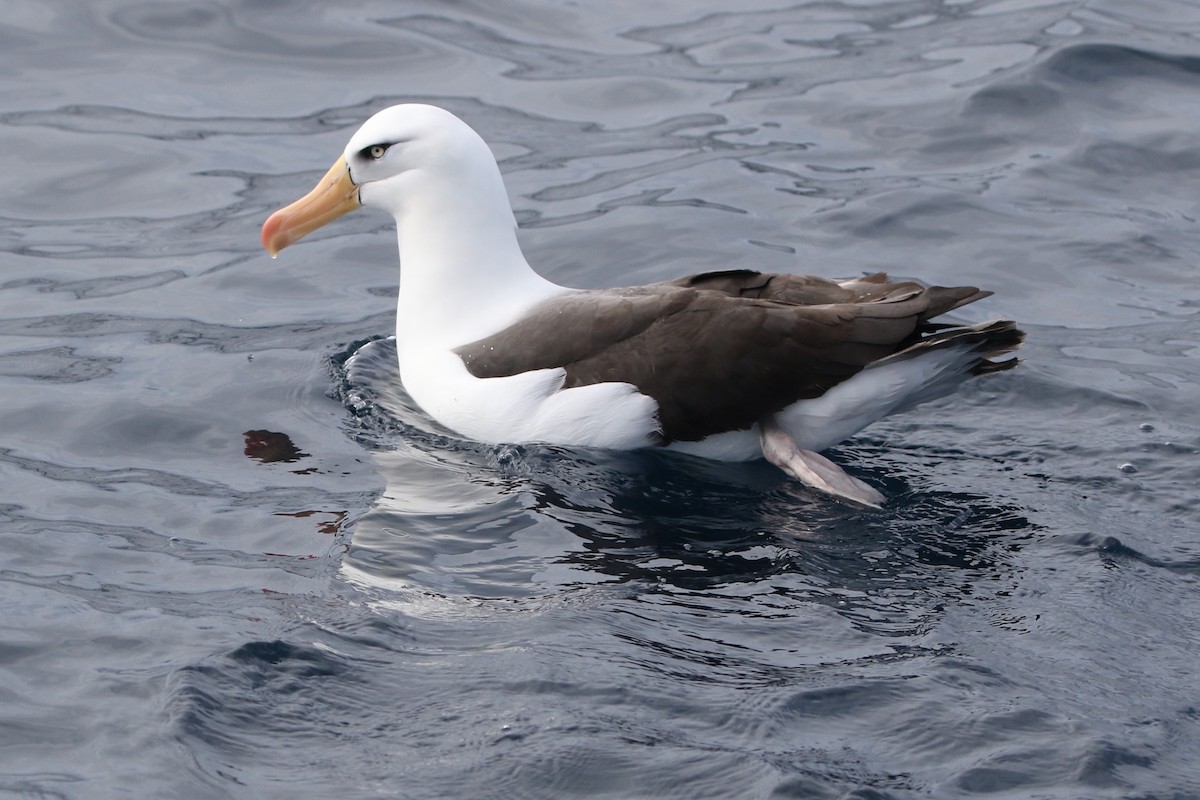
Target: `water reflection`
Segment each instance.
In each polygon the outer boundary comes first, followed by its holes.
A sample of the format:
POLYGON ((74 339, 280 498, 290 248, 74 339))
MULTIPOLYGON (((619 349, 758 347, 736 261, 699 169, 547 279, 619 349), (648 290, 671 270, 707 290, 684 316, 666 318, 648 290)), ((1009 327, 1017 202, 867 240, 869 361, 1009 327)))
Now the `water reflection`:
MULTIPOLYGON (((358 413, 351 427, 359 439, 376 447, 376 465, 389 485, 377 506, 359 522, 344 568, 355 580, 398 597, 416 591, 427 605, 429 592, 444 594, 450 601, 543 600, 589 586, 627 587, 641 596, 740 593, 758 597, 742 613, 774 614, 782 607, 819 602, 875 632, 903 635, 922 629, 944 605, 970 599, 981 580, 1012 580, 1013 556, 1036 527, 1017 505, 976 495, 908 490, 902 476, 921 467, 922 452, 887 456, 868 444, 843 448, 837 457, 892 497, 883 511, 865 511, 813 494, 764 463, 728 464, 648 451, 628 452, 582 451, 542 446, 486 446, 462 441, 439 430, 404 394, 396 379, 393 341, 381 338, 355 351, 340 382, 345 399, 358 413)), ((939 454, 938 461, 966 459, 969 454, 939 454)))
POLYGON ((9 159, 0 211, 3 413, 3 685, 11 690, 0 719, 11 753, 0 787, 31 796, 142 796, 563 797, 895 797, 967 795, 1195 797, 1198 791, 1194 671, 1200 459, 1196 416, 1196 14, 1188 3, 1014 0, 697 4, 461 3, 104 0, 98 3, 6 3, 0 130, 9 159), (1027 363, 1005 380, 966 390, 951 405, 875 426, 836 457, 889 495, 886 509, 866 514, 809 494, 764 465, 719 465, 660 455, 472 446, 447 435, 390 388, 391 357, 334 372, 336 401, 327 400, 329 349, 392 329, 397 262, 390 220, 366 214, 341 221, 300 257, 270 262, 257 246, 264 214, 307 188, 364 118, 400 101, 436 102, 468 120, 497 148, 531 260, 562 284, 614 286, 733 266, 841 276, 874 269, 998 290, 983 315, 1017 317, 1031 330, 1027 363))

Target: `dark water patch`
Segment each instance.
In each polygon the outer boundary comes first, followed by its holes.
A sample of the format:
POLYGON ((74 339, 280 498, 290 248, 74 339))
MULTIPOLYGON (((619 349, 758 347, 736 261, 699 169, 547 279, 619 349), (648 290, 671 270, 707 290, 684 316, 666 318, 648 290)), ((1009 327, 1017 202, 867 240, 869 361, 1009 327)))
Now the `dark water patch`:
POLYGON ((66 773, 29 773, 18 780, 14 775, 0 782, 0 788, 7 792, 11 792, 21 797, 27 797, 33 800, 70 800, 72 795, 69 789, 57 790, 47 787, 57 785, 71 787, 83 781, 82 777, 66 773))
POLYGON ((1078 163, 1080 167, 1102 175, 1136 175, 1144 177, 1149 175, 1167 173, 1171 174, 1184 173, 1200 169, 1200 148, 1191 136, 1180 142, 1181 137, 1157 138, 1139 144, 1107 142, 1087 147, 1080 155, 1078 163))
POLYGON ((1031 116, 1057 113, 1061 111, 1064 101, 1063 94, 1047 86, 1035 83, 990 85, 982 88, 971 94, 964 108, 965 116, 990 116, 994 115, 1012 118, 1027 118, 1031 116))
POLYGON ((77 383, 102 378, 111 374, 122 359, 115 357, 77 355, 76 348, 61 346, 40 350, 8 353, 0 356, 0 375, 57 383, 77 383))
MULTIPOLYGON (((1136 266, 1145 273, 1158 273, 1164 278, 1169 276, 1168 270, 1163 268, 1163 262, 1178 262, 1183 254, 1179 253, 1171 246, 1144 230, 1137 230, 1116 240, 1099 241, 1093 240, 1072 240, 1064 243, 1065 249, 1095 262, 1104 262, 1136 266)), ((1182 300, 1179 307, 1186 307, 1189 300, 1182 300)), ((1135 298, 1123 298, 1123 306, 1135 298)), ((1136 176, 1126 176, 1130 179, 1136 180, 1136 176)))
MULTIPOLYGON (((202 761, 231 775, 240 775, 251 763, 272 786, 293 784, 300 750, 310 738, 326 743, 316 781, 351 787, 362 796, 385 796, 400 781, 413 796, 520 794, 533 797, 591 794, 616 797, 635 792, 677 797, 671 774, 687 773, 689 796, 721 796, 730 782, 766 796, 776 784, 811 782, 829 792, 867 786, 908 786, 907 778, 880 771, 833 746, 791 744, 761 748, 718 721, 735 710, 715 701, 717 688, 697 675, 690 694, 673 689, 680 677, 636 641, 616 638, 607 645, 609 672, 587 668, 606 623, 599 616, 563 609, 552 629, 574 619, 576 633, 531 643, 527 636, 544 625, 531 616, 467 616, 412 624, 420 640, 401 651, 365 651, 351 646, 335 625, 318 634, 321 648, 258 643, 205 666, 183 670, 174 677, 171 706, 180 739, 190 747, 201 746, 209 753, 202 761), (690 730, 680 730, 666 720, 694 718, 690 730), (328 663, 327 647, 340 651, 331 669, 315 668, 328 663), (447 723, 464 725, 459 734, 446 736, 447 723), (253 750, 256 742, 274 742, 268 753, 253 750), (642 673, 639 681, 624 680, 631 669, 642 673), (353 655, 353 674, 339 672, 353 655), (407 711, 401 721, 391 710, 400 705, 407 711), (414 661, 439 667, 413 670, 414 661), (462 647, 473 639, 482 652, 462 647), (514 636, 525 645, 504 646, 514 636), (306 678, 291 688, 298 673, 306 678)), ((768 716, 777 732, 790 725, 786 702, 768 716)))
POLYGON ((1200 557, 1187 559, 1161 559, 1146 554, 1124 543, 1116 536, 1100 536, 1088 533, 1074 537, 1074 543, 1098 554, 1106 564, 1118 567, 1124 562, 1136 562, 1150 567, 1184 575, 1194 575, 1200 572, 1200 557))
POLYGON ((1125 767, 1136 767, 1144 769, 1152 769, 1156 762, 1152 755, 1105 740, 1091 742, 1081 757, 1073 778, 1083 785, 1101 788, 1123 788, 1129 784, 1122 776, 1122 772, 1125 767))
POLYGON ((1065 47, 1053 53, 1040 67, 1041 76, 1052 82, 1061 82, 1075 85, 1100 86, 1111 81, 1140 80, 1165 80, 1193 86, 1200 71, 1200 57, 1189 55, 1158 52, 1112 43, 1093 43, 1065 47))
POLYGON ((267 738, 276 740, 274 762, 279 766, 300 764, 286 755, 286 750, 307 740, 338 733, 314 726, 315 706, 328 704, 329 686, 353 681, 354 673, 341 657, 326 650, 277 640, 248 642, 213 663, 182 668, 171 677, 167 708, 175 737, 185 740, 202 742, 222 759, 243 759, 260 750, 267 738))
MULTIPOLYGON (((1196 165, 1194 140, 1171 125, 1151 126, 1151 133, 1130 126, 1128 137, 1121 129, 1136 119, 1151 120, 1172 114, 1170 95, 1194 89, 1194 74, 1200 67, 1200 58, 1144 50, 1112 43, 1075 44, 1055 50, 1040 61, 1022 69, 1020 76, 975 89, 963 109, 963 120, 983 126, 990 133, 1008 132, 999 143, 1010 145, 1010 153, 1021 160, 1033 154, 1042 159, 1063 146, 1076 148, 1070 159, 1071 166, 1099 175, 1140 177, 1176 170, 1191 171, 1196 165), (1096 114, 1109 115, 1117 127, 1101 134, 1091 134, 1080 127, 1084 120, 1096 114)), ((1056 176, 1053 164, 1042 168, 1056 176)), ((937 151, 933 143, 927 149, 937 151)))
POLYGON ((241 668, 248 686, 253 690, 275 681, 282 681, 280 691, 291 691, 300 687, 307 678, 333 677, 345 673, 348 665, 326 652, 307 648, 276 640, 269 642, 250 642, 229 654, 229 660, 241 668))
POLYGON ((874 218, 860 221, 852 233, 860 237, 875 240, 893 239, 920 240, 931 244, 936 241, 950 241, 958 238, 958 231, 965 227, 996 227, 1005 223, 1002 215, 982 204, 968 200, 957 194, 924 192, 894 210, 890 210, 874 218))

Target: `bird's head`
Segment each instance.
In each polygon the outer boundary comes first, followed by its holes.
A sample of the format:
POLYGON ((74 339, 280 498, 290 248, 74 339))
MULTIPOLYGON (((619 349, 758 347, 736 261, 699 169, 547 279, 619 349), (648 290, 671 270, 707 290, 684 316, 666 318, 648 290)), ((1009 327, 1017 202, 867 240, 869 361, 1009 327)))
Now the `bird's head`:
POLYGON ((405 198, 412 194, 409 185, 424 175, 434 175, 440 184, 453 184, 455 174, 479 162, 481 148, 494 168, 487 146, 470 127, 449 112, 434 106, 419 104, 406 104, 388 107, 368 119, 349 141, 342 155, 308 194, 271 215, 262 227, 262 245, 272 256, 315 230, 361 206, 383 208, 398 217, 404 209, 405 198))

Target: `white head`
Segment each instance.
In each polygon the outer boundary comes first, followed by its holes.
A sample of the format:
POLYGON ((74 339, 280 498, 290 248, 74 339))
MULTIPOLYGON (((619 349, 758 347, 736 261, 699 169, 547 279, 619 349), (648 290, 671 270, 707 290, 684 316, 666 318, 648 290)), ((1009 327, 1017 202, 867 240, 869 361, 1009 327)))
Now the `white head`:
POLYGON ((499 217, 507 227, 514 224, 499 170, 488 146, 470 127, 448 111, 427 104, 404 104, 386 108, 369 118, 350 140, 343 153, 309 195, 274 213, 262 227, 263 246, 273 255, 318 228, 360 206, 381 208, 401 220, 415 208, 424 209, 430 221, 449 215, 460 219, 475 210, 482 221, 499 217))

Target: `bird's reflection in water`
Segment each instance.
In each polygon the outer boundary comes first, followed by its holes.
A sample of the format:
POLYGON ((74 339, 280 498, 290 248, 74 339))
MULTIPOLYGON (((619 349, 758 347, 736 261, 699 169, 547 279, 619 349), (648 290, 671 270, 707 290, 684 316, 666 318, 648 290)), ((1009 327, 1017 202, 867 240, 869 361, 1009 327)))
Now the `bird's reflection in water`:
POLYGON ((537 446, 488 446, 445 437, 407 398, 395 378, 390 342, 381 339, 360 350, 344 375, 343 389, 358 405, 351 429, 372 448, 389 487, 375 509, 358 522, 345 566, 357 581, 383 590, 412 589, 475 601, 544 599, 601 584, 639 593, 738 593, 761 597, 760 610, 799 603, 824 603, 860 624, 883 632, 912 631, 947 604, 970 597, 978 581, 1002 578, 1011 571, 1009 555, 1022 543, 1010 533, 1034 528, 1019 508, 974 495, 906 490, 904 463, 866 464, 867 448, 846 447, 833 455, 853 470, 886 487, 892 499, 883 510, 866 510, 826 498, 789 479, 765 463, 729 464, 652 451, 616 452, 537 446))

